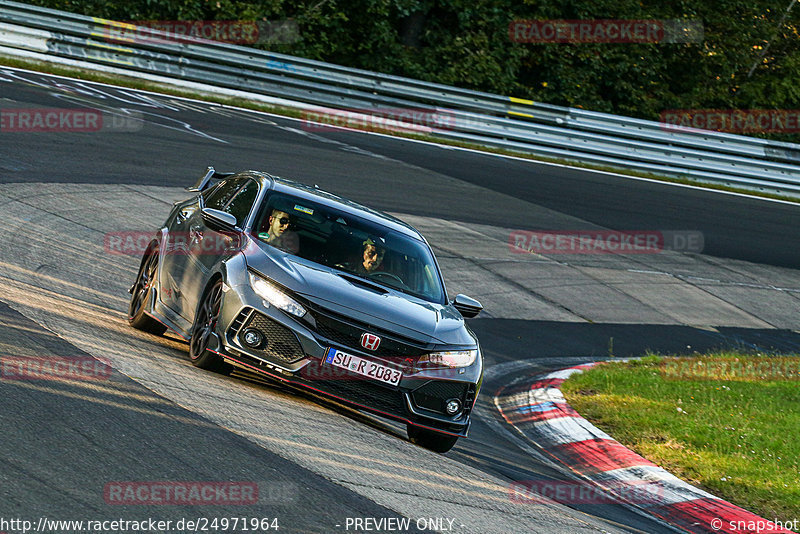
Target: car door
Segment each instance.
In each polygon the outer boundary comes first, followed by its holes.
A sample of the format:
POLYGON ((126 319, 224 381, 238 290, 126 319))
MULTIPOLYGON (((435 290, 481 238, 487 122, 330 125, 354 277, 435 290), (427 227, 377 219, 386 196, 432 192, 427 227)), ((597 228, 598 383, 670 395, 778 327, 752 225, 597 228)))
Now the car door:
MULTIPOLYGON (((202 216, 202 212, 197 212, 188 224, 189 242, 183 274, 179 282, 183 297, 182 306, 182 315, 189 320, 193 320, 196 308, 209 279, 218 263, 238 251, 238 240, 228 232, 209 226, 202 216)), ((235 180, 209 198, 206 207, 226 212, 234 216, 237 221, 237 227, 242 228, 245 224, 259 193, 259 183, 253 179, 245 177, 235 180)))
POLYGON ((234 177, 220 182, 211 188, 206 190, 192 201, 183 204, 175 215, 175 220, 168 225, 168 232, 165 248, 166 252, 162 260, 162 287, 160 298, 170 308, 185 318, 190 318, 193 314, 187 301, 186 288, 184 282, 189 265, 194 263, 193 255, 198 253, 196 240, 202 232, 203 221, 201 214, 201 207, 224 207, 246 180, 234 177))
POLYGON ((181 292, 179 283, 185 272, 187 255, 189 248, 189 229, 191 222, 195 220, 195 215, 214 193, 221 187, 225 187, 225 182, 223 181, 208 188, 195 198, 175 204, 172 214, 166 225, 167 232, 165 236, 164 252, 160 260, 160 268, 159 277, 160 285, 158 297, 168 308, 182 315, 184 297, 181 292))

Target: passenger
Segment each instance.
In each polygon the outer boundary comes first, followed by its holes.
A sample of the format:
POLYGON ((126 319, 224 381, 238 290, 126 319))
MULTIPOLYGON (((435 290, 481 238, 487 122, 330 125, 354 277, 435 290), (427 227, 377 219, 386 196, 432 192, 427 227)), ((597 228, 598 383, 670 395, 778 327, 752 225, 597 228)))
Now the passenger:
POLYGON ((258 237, 275 247, 295 255, 299 250, 299 238, 297 233, 288 229, 292 221, 288 213, 274 208, 268 220, 268 232, 259 232, 258 237))

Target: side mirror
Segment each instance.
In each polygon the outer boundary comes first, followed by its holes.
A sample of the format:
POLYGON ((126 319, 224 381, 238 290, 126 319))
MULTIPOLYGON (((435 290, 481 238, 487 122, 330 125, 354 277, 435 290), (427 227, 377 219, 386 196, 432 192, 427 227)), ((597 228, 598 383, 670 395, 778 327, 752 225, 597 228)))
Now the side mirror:
POLYGON ((462 294, 458 294, 452 301, 453 306, 459 311, 464 318, 474 318, 481 312, 483 308, 480 302, 472 298, 462 294))
POLYGON ((231 231, 235 230, 238 222, 235 216, 226 212, 210 208, 202 208, 202 217, 204 221, 210 228, 222 230, 227 230, 231 231))

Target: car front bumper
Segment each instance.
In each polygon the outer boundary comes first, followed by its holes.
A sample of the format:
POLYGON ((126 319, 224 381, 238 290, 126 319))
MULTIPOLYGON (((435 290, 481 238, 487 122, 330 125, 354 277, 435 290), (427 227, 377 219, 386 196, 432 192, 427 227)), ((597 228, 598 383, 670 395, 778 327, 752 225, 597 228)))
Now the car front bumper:
POLYGON ((467 436, 471 412, 479 391, 482 374, 482 361, 480 355, 471 367, 459 369, 420 369, 406 361, 398 359, 377 358, 360 349, 324 335, 306 320, 295 318, 271 306, 254 293, 248 284, 224 287, 222 311, 217 330, 218 346, 211 348, 233 366, 270 377, 284 383, 384 417, 449 435, 467 436), (394 386, 325 363, 325 354, 330 347, 402 371, 403 375, 398 385, 394 386), (259 330, 267 342, 256 348, 246 345, 241 334, 248 329, 259 330), (444 408, 447 400, 458 399, 462 407, 458 413, 449 416, 444 408))

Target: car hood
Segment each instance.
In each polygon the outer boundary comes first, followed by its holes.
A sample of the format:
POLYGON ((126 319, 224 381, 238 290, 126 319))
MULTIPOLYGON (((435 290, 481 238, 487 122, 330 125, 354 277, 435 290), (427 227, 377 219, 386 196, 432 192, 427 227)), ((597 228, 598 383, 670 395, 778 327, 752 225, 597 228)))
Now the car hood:
POLYGON ((388 293, 381 293, 364 287, 340 276, 339 271, 277 250, 261 242, 257 242, 258 247, 251 247, 246 257, 248 266, 319 306, 379 328, 391 331, 425 344, 468 345, 474 346, 476 341, 469 333, 460 314, 453 306, 433 303, 387 288, 388 293))

